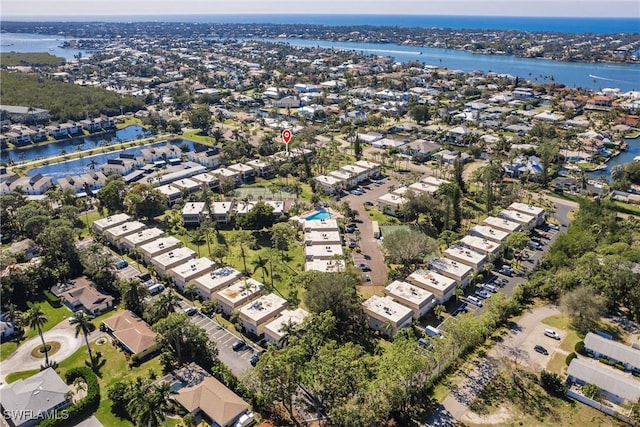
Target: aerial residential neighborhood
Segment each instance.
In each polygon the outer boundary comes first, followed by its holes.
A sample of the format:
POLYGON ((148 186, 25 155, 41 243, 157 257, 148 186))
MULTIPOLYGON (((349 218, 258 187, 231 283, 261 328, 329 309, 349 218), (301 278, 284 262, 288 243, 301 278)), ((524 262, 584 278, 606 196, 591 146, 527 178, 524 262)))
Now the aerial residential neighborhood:
POLYGON ((6 22, 3 16, 0 73, 0 285, 0 424, 10 426, 276 426, 637 425, 640 421, 640 92, 636 81, 590 75, 588 80, 569 80, 590 66, 638 67, 638 32, 577 33, 530 30, 449 30, 445 39, 442 28, 334 25, 117 22, 6 22), (500 69, 505 55, 531 72, 483 69, 486 60, 500 69), (471 69, 432 55, 451 52, 479 63, 471 69), (19 36, 34 40, 38 53, 22 46, 19 36))

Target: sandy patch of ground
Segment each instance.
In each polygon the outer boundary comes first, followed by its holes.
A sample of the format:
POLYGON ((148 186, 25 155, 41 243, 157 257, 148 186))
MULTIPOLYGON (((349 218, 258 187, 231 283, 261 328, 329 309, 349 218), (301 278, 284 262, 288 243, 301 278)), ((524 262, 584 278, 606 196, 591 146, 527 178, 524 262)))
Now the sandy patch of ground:
POLYGON ((498 425, 505 424, 511 419, 512 415, 510 411, 504 407, 500 407, 496 412, 489 414, 479 414, 472 411, 466 412, 460 421, 466 424, 477 425, 498 425))

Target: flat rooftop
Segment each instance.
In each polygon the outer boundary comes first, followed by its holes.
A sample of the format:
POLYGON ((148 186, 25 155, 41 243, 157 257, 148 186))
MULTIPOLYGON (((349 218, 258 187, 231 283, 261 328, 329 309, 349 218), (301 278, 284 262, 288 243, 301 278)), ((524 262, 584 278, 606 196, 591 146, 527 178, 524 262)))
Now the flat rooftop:
POLYGON ((143 244, 153 239, 159 238, 164 236, 164 232, 156 227, 141 230, 136 233, 126 236, 122 240, 126 243, 134 247, 140 244, 143 244))
POLYGON ((284 325, 298 325, 302 323, 305 318, 309 316, 310 313, 301 308, 297 308, 296 310, 290 310, 286 309, 280 313, 280 316, 265 325, 264 332, 274 338, 279 340, 283 335, 282 329, 284 325))
POLYGON ((546 211, 542 208, 529 204, 522 203, 518 202, 513 202, 507 209, 516 211, 535 216, 542 216, 546 211))
POLYGON ((182 211, 182 215, 198 215, 202 213, 205 209, 206 203, 202 202, 187 202, 184 206, 182 211))
POLYGON ((173 185, 179 188, 184 190, 185 189, 191 191, 193 191, 199 189, 201 184, 191 179, 185 178, 173 182, 173 185))
POLYGON ((322 219, 320 220, 304 220, 304 226, 305 232, 312 231, 323 231, 321 232, 330 231, 339 231, 339 227, 336 219, 322 219))
POLYGON ((396 206, 400 206, 406 203, 409 200, 399 195, 390 193, 386 193, 378 198, 378 201, 384 204, 396 206))
POLYGON ((183 278, 193 278, 205 274, 213 268, 214 268, 216 263, 207 258, 202 257, 200 258, 190 260, 171 269, 171 273, 183 278))
POLYGON ((380 166, 380 164, 364 160, 360 160, 354 163, 357 166, 359 166, 367 169, 370 170, 381 167, 380 166))
POLYGON ((478 236, 472 235, 465 235, 460 241, 461 244, 474 250, 487 253, 494 253, 498 252, 500 248, 500 244, 495 242, 478 236))
POLYGON ((329 258, 336 255, 342 255, 343 253, 342 246, 338 244, 327 244, 325 245, 318 244, 314 245, 305 245, 305 256, 308 257, 310 256, 314 258, 329 258))
POLYGON ((482 253, 477 252, 463 246, 454 246, 447 248, 444 252, 445 257, 455 260, 463 260, 462 263, 468 262, 474 265, 482 264, 486 259, 486 255, 482 253))
POLYGON ((211 185, 211 183, 218 183, 220 178, 216 176, 209 173, 203 173, 191 177, 191 179, 197 182, 204 183, 208 183, 206 184, 211 185))
POLYGON ((210 209, 211 209, 210 213, 215 215, 216 214, 220 215, 223 214, 228 214, 231 210, 232 206, 232 202, 231 201, 227 201, 225 202, 215 202, 211 203, 210 209))
POLYGON ((235 282, 242 277, 242 273, 234 268, 226 266, 210 272, 194 279, 194 284, 201 288, 206 289, 210 292, 215 292, 235 282))
POLYGON ((321 175, 314 178, 315 180, 316 181, 324 185, 330 186, 334 186, 344 182, 344 179, 333 177, 335 176, 321 175))
POLYGON ((251 278, 244 279, 241 279, 219 292, 218 293, 218 298, 224 299, 234 305, 236 302, 243 301, 249 298, 253 295, 261 292, 264 288, 264 284, 251 278))
POLYGON ((178 239, 172 236, 160 238, 152 242, 144 244, 140 248, 143 252, 148 253, 151 257, 155 254, 160 253, 168 249, 177 248, 181 246, 182 242, 178 239))
POLYGON ((130 222, 127 222, 118 226, 110 228, 105 231, 106 235, 114 239, 119 239, 119 238, 136 232, 145 228, 146 228, 146 224, 138 221, 134 221, 130 222))
POLYGON ((443 293, 446 293, 457 284, 455 280, 430 270, 418 269, 407 277, 407 280, 415 284, 439 290, 443 293))
POLYGON ((423 182, 419 182, 409 185, 408 189, 418 193, 434 194, 438 191, 438 187, 433 185, 428 184, 423 182))
POLYGON ((315 245, 316 244, 326 244, 332 242, 341 243, 342 239, 339 231, 319 231, 316 230, 305 233, 304 238, 305 242, 311 242, 315 245))
POLYGON ((536 222, 536 216, 531 215, 519 212, 519 211, 505 209, 500 212, 499 215, 500 218, 509 220, 517 223, 526 225, 531 224, 536 222))
POLYGON ((132 218, 128 215, 123 213, 118 214, 112 215, 102 219, 97 220, 93 222, 93 226, 99 230, 105 230, 111 227, 113 227, 126 222, 132 218))
POLYGON ((518 231, 522 228, 521 224, 501 218, 491 216, 486 218, 483 222, 483 224, 487 225, 493 228, 501 229, 510 233, 518 231))
POLYGON ((482 237, 488 240, 501 243, 508 237, 509 233, 506 232, 487 225, 477 225, 472 227, 470 231, 472 233, 482 237))
POLYGON ((367 300, 363 302, 364 309, 377 317, 391 321, 395 326, 405 319, 413 316, 413 311, 409 308, 394 301, 389 297, 382 297, 374 295, 367 300))
POLYGON ((443 184, 445 183, 449 183, 450 181, 442 179, 437 178, 432 176, 426 176, 421 179, 421 182, 438 187, 443 184))
POLYGON ((462 279, 466 276, 472 272, 472 268, 466 265, 456 261, 445 258, 435 258, 429 262, 429 268, 434 269, 444 274, 445 272, 458 279, 462 279))
POLYGON ((262 323, 264 319, 267 319, 271 317, 275 314, 285 309, 288 305, 287 300, 273 293, 262 296, 244 306, 240 310, 240 316, 249 320, 256 324, 262 323))
POLYGON ((307 261, 305 264, 305 270, 308 271, 334 272, 343 272, 347 269, 343 260, 322 260, 316 259, 311 261, 307 261))
POLYGON ((173 249, 165 253, 159 255, 153 258, 153 263, 166 267, 168 265, 172 265, 179 262, 188 260, 194 257, 196 253, 192 250, 186 247, 178 247, 180 248, 173 249))
POLYGON ((384 290, 385 295, 389 295, 393 297, 397 297, 400 299, 405 300, 417 306, 421 306, 426 302, 436 298, 431 292, 412 284, 402 281, 396 280, 389 284, 384 290))

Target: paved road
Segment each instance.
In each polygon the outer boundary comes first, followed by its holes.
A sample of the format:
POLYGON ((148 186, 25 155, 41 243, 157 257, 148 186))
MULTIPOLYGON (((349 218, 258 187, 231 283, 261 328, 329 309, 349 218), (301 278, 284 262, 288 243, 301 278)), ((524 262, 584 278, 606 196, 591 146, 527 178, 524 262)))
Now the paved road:
POLYGON ((499 370, 499 360, 516 350, 524 350, 519 356, 519 364, 540 368, 545 365, 551 356, 543 356, 533 351, 533 343, 542 343, 546 346, 557 345, 557 341, 545 338, 542 334, 544 327, 540 322, 545 318, 560 313, 557 306, 546 306, 526 312, 517 323, 504 338, 502 343, 492 348, 485 357, 479 360, 476 367, 463 382, 453 389, 440 406, 430 417, 426 422, 426 426, 456 426, 458 420, 464 421, 464 416, 469 406, 482 390, 487 383, 494 377, 499 370))
MULTIPOLYGON (((39 368, 44 362, 44 358, 37 358, 30 355, 33 349, 42 343, 39 335, 22 343, 14 353, 0 364, 0 382, 4 382, 6 375, 13 372, 17 372, 39 368)), ((53 360, 59 363, 73 354, 78 349, 85 344, 82 336, 75 337, 75 330, 69 326, 68 320, 65 320, 53 329, 43 332, 45 342, 58 341, 61 345, 60 349, 54 354, 50 356, 50 360, 53 360)), ((90 336, 90 340, 96 339, 103 333, 99 331, 95 331, 90 336)))
POLYGON ((371 268, 371 272, 368 273, 371 279, 370 284, 379 286, 386 285, 388 281, 387 270, 383 255, 380 247, 381 241, 373 237, 372 225, 372 221, 364 207, 364 202, 369 201, 375 204, 378 197, 389 192, 389 188, 393 185, 397 186, 399 185, 396 181, 386 178, 382 186, 369 185, 364 195, 358 196, 351 194, 341 199, 350 203, 351 208, 358 212, 358 219, 363 222, 357 224, 360 232, 360 245, 362 252, 363 262, 367 263, 371 268))

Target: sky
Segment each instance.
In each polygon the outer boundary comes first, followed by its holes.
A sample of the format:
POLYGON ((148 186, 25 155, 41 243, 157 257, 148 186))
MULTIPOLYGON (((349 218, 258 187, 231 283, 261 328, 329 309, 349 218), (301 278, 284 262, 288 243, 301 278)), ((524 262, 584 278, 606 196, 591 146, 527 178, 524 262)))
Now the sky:
POLYGON ((296 0, 105 0, 2 0, 0 8, 0 19, 7 20, 14 18, 38 18, 42 20, 54 20, 58 17, 138 16, 142 15, 249 14, 314 14, 445 15, 518 16, 577 17, 613 17, 640 18, 640 0, 296 0))

